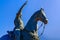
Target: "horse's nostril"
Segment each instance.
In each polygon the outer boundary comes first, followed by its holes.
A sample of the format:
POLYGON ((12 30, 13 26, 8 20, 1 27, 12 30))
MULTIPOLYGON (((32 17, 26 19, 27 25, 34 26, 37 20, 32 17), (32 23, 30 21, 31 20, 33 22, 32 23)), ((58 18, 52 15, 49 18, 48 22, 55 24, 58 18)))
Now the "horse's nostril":
POLYGON ((48 22, 48 20, 46 20, 45 19, 44 24, 47 24, 48 22))

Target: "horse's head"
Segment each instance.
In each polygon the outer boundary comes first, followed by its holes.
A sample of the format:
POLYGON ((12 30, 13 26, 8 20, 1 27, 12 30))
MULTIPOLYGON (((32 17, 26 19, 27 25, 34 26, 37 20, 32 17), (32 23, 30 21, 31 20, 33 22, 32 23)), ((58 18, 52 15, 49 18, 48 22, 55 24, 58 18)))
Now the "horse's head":
POLYGON ((41 8, 40 10, 36 12, 36 16, 34 17, 36 17, 36 21, 40 21, 39 20, 43 22, 45 24, 49 23, 48 22, 48 18, 47 20, 44 10, 44 9, 41 8))
POLYGON ((48 21, 45 14, 44 10, 41 8, 41 9, 35 12, 31 17, 27 23, 27 26, 26 24, 25 29, 30 31, 34 30, 37 31, 37 21, 39 21, 39 20, 43 22, 45 24, 49 23, 48 22, 48 21))

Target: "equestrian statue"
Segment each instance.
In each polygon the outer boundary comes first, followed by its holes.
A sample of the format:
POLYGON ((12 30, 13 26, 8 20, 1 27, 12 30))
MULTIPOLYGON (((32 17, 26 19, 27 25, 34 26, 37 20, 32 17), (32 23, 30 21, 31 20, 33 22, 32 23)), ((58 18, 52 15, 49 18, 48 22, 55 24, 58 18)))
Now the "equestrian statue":
POLYGON ((19 11, 17 12, 15 19, 14 19, 14 25, 15 25, 15 28, 13 29, 13 31, 7 31, 9 33, 6 35, 2 37, 3 39, 2 40, 4 39, 4 40, 40 40, 38 36, 38 28, 37 28, 38 26, 37 26, 37 23, 38 21, 41 21, 43 24, 47 24, 48 23, 48 19, 46 18, 46 15, 43 8, 42 8, 38 10, 36 12, 34 12, 34 14, 30 18, 26 25, 25 25, 25 28, 23 23, 23 20, 22 20, 22 10, 27 3, 27 1, 22 6, 19 11), (7 36, 6 38, 5 36, 7 36), (5 38, 4 37, 5 37, 5 38), (8 39, 9 38, 9 39, 8 39))

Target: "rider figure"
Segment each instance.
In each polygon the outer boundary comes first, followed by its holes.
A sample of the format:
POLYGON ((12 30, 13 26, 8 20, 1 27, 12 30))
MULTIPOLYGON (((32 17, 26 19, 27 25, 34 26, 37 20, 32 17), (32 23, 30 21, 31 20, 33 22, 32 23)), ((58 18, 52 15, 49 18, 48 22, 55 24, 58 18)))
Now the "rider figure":
POLYGON ((23 30, 24 26, 23 27, 23 22, 21 18, 22 14, 20 13, 19 12, 16 16, 16 17, 14 21, 15 26, 14 30, 23 30))
POLYGON ((23 22, 21 18, 22 14, 22 11, 23 7, 27 4, 27 0, 22 6, 18 12, 14 21, 15 27, 14 31, 15 29, 20 30, 18 29, 23 30, 24 26, 23 27, 23 22))
POLYGON ((16 17, 14 21, 15 26, 14 31, 15 36, 16 40, 20 40, 21 38, 20 39, 21 34, 21 30, 25 29, 24 28, 23 22, 21 18, 22 14, 22 10, 25 5, 26 5, 27 1, 22 5, 22 6, 16 15, 16 17))

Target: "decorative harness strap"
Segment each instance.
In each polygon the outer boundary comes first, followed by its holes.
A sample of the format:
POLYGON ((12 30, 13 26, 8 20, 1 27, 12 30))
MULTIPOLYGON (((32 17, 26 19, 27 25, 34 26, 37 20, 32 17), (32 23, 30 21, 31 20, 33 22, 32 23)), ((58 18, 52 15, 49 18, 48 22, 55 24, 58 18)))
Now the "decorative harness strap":
POLYGON ((44 27, 43 24, 43 22, 38 29, 38 31, 43 25, 43 28, 43 29, 40 35, 39 36, 39 37, 43 35, 45 29, 45 25, 44 23, 44 27))

